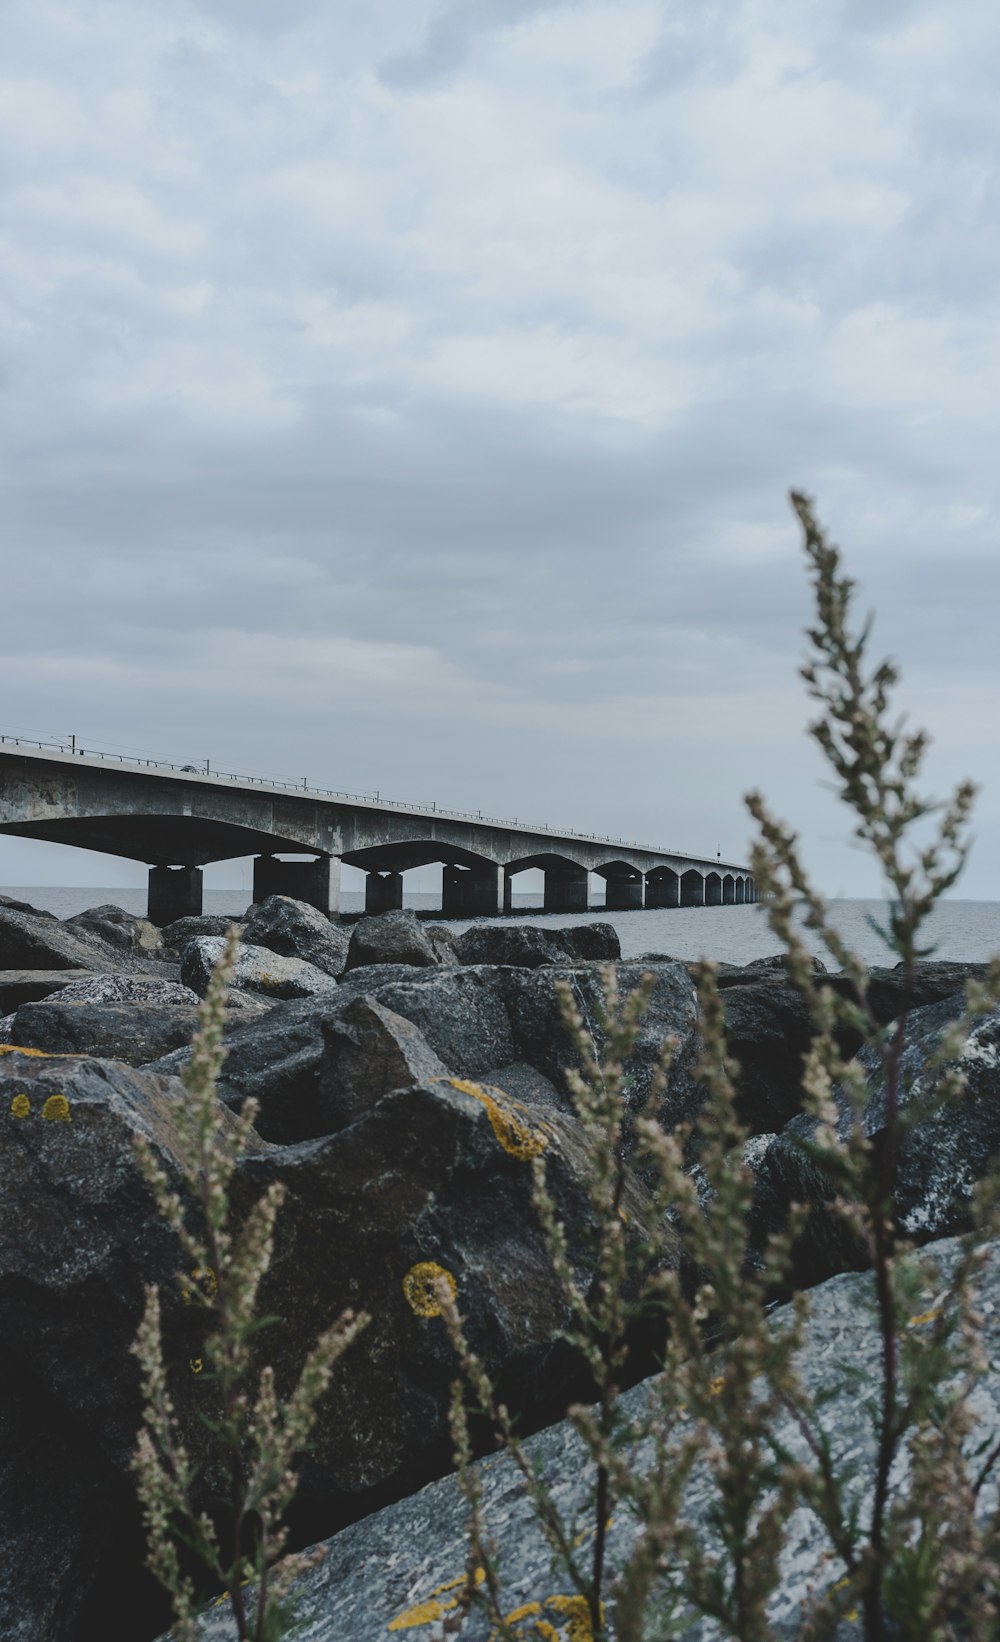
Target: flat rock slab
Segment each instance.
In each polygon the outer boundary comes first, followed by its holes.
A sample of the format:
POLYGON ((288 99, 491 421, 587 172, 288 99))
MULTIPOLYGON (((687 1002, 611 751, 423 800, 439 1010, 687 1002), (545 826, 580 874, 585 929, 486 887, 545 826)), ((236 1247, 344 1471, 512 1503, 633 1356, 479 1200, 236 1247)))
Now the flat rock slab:
MULTIPOLYGON (((325 1544, 326 1556, 296 1585, 296 1642, 386 1642, 397 1635, 405 1642, 437 1642, 441 1621, 453 1614, 466 1562, 465 1506, 453 1478, 446 1478, 342 1531, 325 1544)), ((557 1602, 572 1591, 565 1576, 552 1572, 551 1554, 527 1504, 518 1472, 501 1456, 478 1464, 487 1533, 498 1543, 505 1613, 534 1602, 561 1641, 574 1634, 557 1602)), ((870 1277, 850 1274, 833 1279, 812 1295, 812 1316, 798 1369, 813 1394, 837 1385, 842 1362, 864 1377, 876 1376, 881 1342, 869 1319, 870 1277)), ((839 1576, 835 1558, 822 1565, 829 1544, 815 1516, 803 1507, 788 1523, 782 1562, 786 1578, 769 1607, 771 1634, 776 1640, 797 1636, 805 1602, 834 1584, 839 1576)), ((527 1452, 546 1475, 565 1522, 572 1522, 587 1543, 591 1477, 581 1444, 564 1421, 527 1440, 527 1452)), ((875 1446, 870 1423, 855 1384, 842 1385, 822 1414, 838 1462, 851 1454, 859 1463, 862 1499, 874 1464, 875 1446)), ((993 1242, 980 1284, 986 1352, 992 1358, 1000 1345, 1000 1243, 993 1242)), ((976 1439, 992 1444, 1000 1431, 1000 1369, 992 1366, 975 1391, 976 1439)), ((200 1618, 199 1635, 205 1642, 231 1642, 233 1624, 226 1607, 215 1607, 200 1618)), ((688 1521, 705 1522, 714 1500, 704 1474, 696 1471, 686 1505, 688 1521)), ((608 1550, 613 1568, 625 1555, 634 1532, 624 1511, 613 1518, 608 1550)), ((694 1619, 673 1634, 689 1642, 716 1642, 723 1634, 714 1622, 694 1619)), ((491 1633, 487 1620, 477 1613, 453 1632, 468 1642, 485 1642, 491 1633)), ((793 1455, 804 1458, 806 1444, 790 1418, 777 1434, 793 1455)), ((649 1382, 635 1388, 624 1398, 625 1412, 638 1415, 651 1391, 649 1382)), ((934 1246, 944 1272, 953 1267, 958 1245, 953 1240, 934 1246)), ((858 1623, 846 1619, 836 1633, 839 1642, 860 1637, 858 1623)), ((635 1457, 639 1465, 652 1463, 648 1446, 635 1457)), ((941 1285, 930 1284, 926 1296, 929 1307, 941 1285)), ((910 1326, 927 1326, 919 1312, 910 1326)), ((774 1315, 780 1326, 785 1308, 774 1315)))
POLYGON ((94 972, 90 969, 11 969, 0 971, 0 1015, 13 1014, 22 1003, 38 1001, 47 997, 73 982, 90 978, 94 972))
POLYGON ((52 1053, 103 1057, 139 1066, 190 1044, 197 1025, 197 1010, 192 1004, 92 1003, 59 997, 21 1005, 10 1026, 10 1042, 52 1053))

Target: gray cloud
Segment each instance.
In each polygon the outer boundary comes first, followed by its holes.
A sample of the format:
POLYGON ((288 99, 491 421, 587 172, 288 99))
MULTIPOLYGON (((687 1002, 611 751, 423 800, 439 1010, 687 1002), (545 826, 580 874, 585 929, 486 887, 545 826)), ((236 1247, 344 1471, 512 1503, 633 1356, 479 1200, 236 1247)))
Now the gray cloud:
MULTIPOLYGON (((879 641, 903 662, 909 701, 936 734, 931 776, 940 787, 969 769, 985 783, 972 892, 997 896, 996 683, 997 109, 1000 25, 991 6, 809 4, 767 16, 753 5, 621 0, 351 7, 202 0, 164 9, 136 0, 12 2, 0 88, 0 430, 3 436, 5 637, 0 721, 156 752, 211 755, 216 763, 556 820, 740 854, 747 840, 740 791, 760 783, 801 828, 820 876, 835 890, 868 886, 800 733, 808 712, 795 678, 809 602, 784 491, 793 482, 813 490, 879 615, 879 641)), ((24 845, 0 840, 0 880, 21 879, 24 845)))

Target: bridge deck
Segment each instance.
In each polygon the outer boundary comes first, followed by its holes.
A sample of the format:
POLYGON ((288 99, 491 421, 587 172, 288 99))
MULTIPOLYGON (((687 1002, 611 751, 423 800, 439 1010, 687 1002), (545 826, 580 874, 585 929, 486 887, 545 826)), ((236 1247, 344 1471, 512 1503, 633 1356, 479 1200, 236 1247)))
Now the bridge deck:
POLYGON ((211 861, 256 855, 255 893, 292 893, 335 911, 341 860, 368 872, 368 904, 373 910, 401 903, 403 871, 433 862, 444 865, 444 914, 496 912, 510 906, 510 880, 533 866, 545 873, 547 909, 577 911, 588 906, 588 874, 605 877, 607 906, 709 904, 756 899, 747 867, 681 851, 509 819, 347 793, 204 770, 0 737, 0 832, 73 845, 146 862, 151 866, 151 911, 162 920, 178 905, 200 904, 200 868, 211 861), (288 854, 313 857, 305 863, 278 860, 288 854))

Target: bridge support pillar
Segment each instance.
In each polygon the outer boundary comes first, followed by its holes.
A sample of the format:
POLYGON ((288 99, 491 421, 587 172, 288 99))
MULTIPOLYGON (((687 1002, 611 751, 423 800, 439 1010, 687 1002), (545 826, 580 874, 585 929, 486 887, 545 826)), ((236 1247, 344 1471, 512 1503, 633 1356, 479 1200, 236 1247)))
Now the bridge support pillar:
POLYGON ((694 869, 690 869, 682 875, 680 883, 680 906, 685 907, 703 906, 706 904, 705 881, 700 872, 694 869))
POLYGON ((201 916, 203 908, 203 874, 201 868, 185 866, 154 866, 149 869, 147 919, 158 927, 162 927, 182 917, 201 916))
POLYGON ((547 867, 544 872, 544 888, 543 911, 548 912, 577 912, 589 910, 589 876, 585 868, 555 870, 547 867))
POLYGON ((503 874, 502 899, 502 909, 504 913, 508 914, 512 912, 513 908, 513 876, 505 870, 503 874))
POLYGON ((401 909, 403 904, 403 876, 401 872, 390 872, 386 873, 370 872, 366 875, 365 896, 365 911, 369 914, 377 914, 388 911, 401 909))
POLYGON ((255 858, 253 876, 253 898, 256 903, 272 895, 281 895, 307 903, 329 916, 338 916, 340 895, 340 861, 337 857, 324 856, 305 861, 283 861, 274 856, 263 855, 255 858))
POLYGON ((658 874, 654 872, 647 875, 645 887, 645 905, 647 909, 674 908, 680 906, 680 879, 677 873, 668 870, 658 874))
POLYGON ((496 915, 504 906, 500 868, 491 867, 486 870, 464 868, 447 864, 443 867, 442 892, 442 916, 450 918, 496 915))
POLYGON ((643 880, 641 874, 636 880, 610 878, 606 880, 605 903, 605 910, 624 910, 643 909, 643 880))

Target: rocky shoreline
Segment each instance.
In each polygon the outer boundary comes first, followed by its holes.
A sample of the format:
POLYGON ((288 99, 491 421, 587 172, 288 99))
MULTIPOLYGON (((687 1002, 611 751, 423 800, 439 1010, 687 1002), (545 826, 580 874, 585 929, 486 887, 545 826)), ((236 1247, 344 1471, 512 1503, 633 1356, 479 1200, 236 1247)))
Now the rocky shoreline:
MULTIPOLYGON (((697 1007, 689 966, 662 953, 624 962, 611 925, 475 924, 460 935, 404 912, 364 918, 345 929, 302 903, 274 896, 247 912, 227 1010, 228 1057, 218 1093, 227 1106, 258 1100, 257 1143, 241 1167, 238 1190, 249 1201, 273 1178, 287 1190, 263 1309, 281 1318, 266 1340, 280 1383, 287 1383, 317 1332, 347 1304, 371 1312, 373 1324, 341 1362, 315 1434, 292 1527, 298 1545, 341 1534, 309 1588, 307 1639, 376 1638, 451 1566, 449 1456, 446 1403, 454 1366, 443 1335, 408 1307, 401 1281, 417 1262, 432 1260, 456 1275, 471 1340, 528 1429, 540 1429, 585 1388, 556 1337, 566 1318, 532 1209, 527 1159, 533 1137, 545 1137, 550 1185, 580 1270, 587 1266, 585 1155, 563 1079, 571 1053, 553 990, 557 977, 570 983, 585 1019, 596 1019, 602 963, 614 963, 622 992, 652 973, 651 1003, 630 1069, 630 1100, 644 1102, 664 1037, 680 1044, 661 1116, 670 1125, 697 1115, 697 1007), (351 1572, 368 1567, 370 1612, 351 1572)), ((6 1554, 0 1567, 1 1635, 12 1642, 84 1642, 106 1636, 112 1608, 116 1635, 145 1642, 166 1624, 165 1608, 146 1573, 128 1463, 138 1422, 137 1370, 129 1354, 147 1281, 168 1283, 178 1258, 133 1162, 132 1139, 142 1133, 170 1172, 172 1119, 196 1013, 229 921, 185 918, 163 930, 108 905, 63 921, 0 896, 0 1153, 6 1226, 0 1265, 0 1522, 6 1554)), ((794 1142, 808 1121, 800 1113, 801 1058, 810 1038, 808 1011, 779 958, 719 970, 756 1192, 751 1231, 757 1249, 798 1199, 815 1207, 795 1250, 794 1286, 829 1285, 834 1316, 861 1261, 824 1205, 830 1192, 794 1142)), ((1000 1143, 1000 1014, 979 1022, 962 1052, 970 1090, 959 1108, 911 1128, 897 1164, 897 1191, 911 1236, 925 1242, 961 1231, 971 1189, 1000 1143)), ((906 1083, 917 1099, 922 1071, 977 965, 924 963, 918 975, 906 1083)), ((196 1422, 199 1314, 175 1305, 163 1317, 179 1407, 196 1422)), ((870 999, 881 1023, 893 1020, 904 996, 899 972, 873 969, 870 999)), ((558 1424, 536 1440, 554 1456, 567 1448, 558 1424)), ((880 1092, 874 1079, 866 1123, 877 1134, 880 1092)), ((630 1213, 648 1212, 639 1183, 630 1213)))

